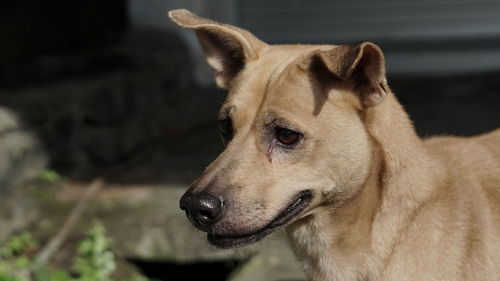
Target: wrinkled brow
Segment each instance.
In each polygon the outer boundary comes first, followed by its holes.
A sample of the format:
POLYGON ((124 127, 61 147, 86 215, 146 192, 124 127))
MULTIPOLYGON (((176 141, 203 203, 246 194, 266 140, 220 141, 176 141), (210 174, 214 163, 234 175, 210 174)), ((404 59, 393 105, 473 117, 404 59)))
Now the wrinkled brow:
POLYGON ((266 116, 265 117, 265 125, 268 126, 277 126, 292 130, 299 131, 301 131, 299 126, 293 122, 290 121, 285 118, 281 117, 280 115, 273 112, 268 112, 266 116))

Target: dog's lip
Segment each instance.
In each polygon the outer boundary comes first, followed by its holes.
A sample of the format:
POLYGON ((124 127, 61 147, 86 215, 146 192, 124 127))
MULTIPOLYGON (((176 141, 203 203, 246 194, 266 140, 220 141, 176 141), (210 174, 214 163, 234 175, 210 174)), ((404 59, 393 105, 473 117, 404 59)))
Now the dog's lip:
POLYGON ((243 234, 214 234, 209 232, 207 235, 209 242, 218 247, 225 248, 240 246, 253 243, 258 241, 275 230, 277 228, 284 225, 296 216, 307 207, 312 200, 313 196, 312 192, 310 190, 306 190, 299 193, 291 203, 269 223, 264 227, 255 231, 243 234))

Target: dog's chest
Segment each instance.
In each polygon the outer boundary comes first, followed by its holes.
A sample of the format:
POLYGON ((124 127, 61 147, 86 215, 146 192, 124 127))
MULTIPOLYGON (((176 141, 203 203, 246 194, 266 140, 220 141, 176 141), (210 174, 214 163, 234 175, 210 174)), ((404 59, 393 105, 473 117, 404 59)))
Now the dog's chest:
POLYGON ((366 274, 361 273, 360 269, 356 263, 350 262, 348 257, 343 257, 340 253, 336 253, 332 245, 333 234, 313 221, 297 226, 293 226, 288 229, 289 238, 294 249, 295 253, 305 272, 312 281, 335 281, 340 280, 344 281, 357 280, 366 280, 366 274))

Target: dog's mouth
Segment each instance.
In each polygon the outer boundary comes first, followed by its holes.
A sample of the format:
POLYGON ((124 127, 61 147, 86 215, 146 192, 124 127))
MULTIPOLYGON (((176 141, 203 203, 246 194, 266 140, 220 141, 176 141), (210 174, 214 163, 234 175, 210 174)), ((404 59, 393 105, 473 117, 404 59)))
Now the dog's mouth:
POLYGON ((300 192, 291 203, 269 223, 264 227, 255 231, 244 234, 222 234, 224 235, 208 233, 207 237, 210 243, 221 248, 230 248, 255 243, 274 231, 279 227, 284 225, 296 216, 307 207, 312 200, 313 196, 312 192, 308 190, 300 192))

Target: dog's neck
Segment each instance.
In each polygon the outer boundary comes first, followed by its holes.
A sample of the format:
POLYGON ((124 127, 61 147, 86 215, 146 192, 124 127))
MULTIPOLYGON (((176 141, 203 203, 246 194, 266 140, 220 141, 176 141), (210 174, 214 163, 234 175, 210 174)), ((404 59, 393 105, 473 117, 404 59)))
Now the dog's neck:
POLYGON ((390 251, 408 222, 408 218, 432 195, 441 168, 428 154, 402 107, 397 101, 393 94, 389 93, 385 100, 379 105, 369 109, 364 113, 365 125, 373 141, 373 154, 371 171, 358 194, 340 206, 319 206, 317 212, 290 226, 288 232, 293 246, 306 271, 313 280, 376 280, 383 270, 383 266, 388 262, 390 251), (415 182, 415 177, 421 181, 415 182))

